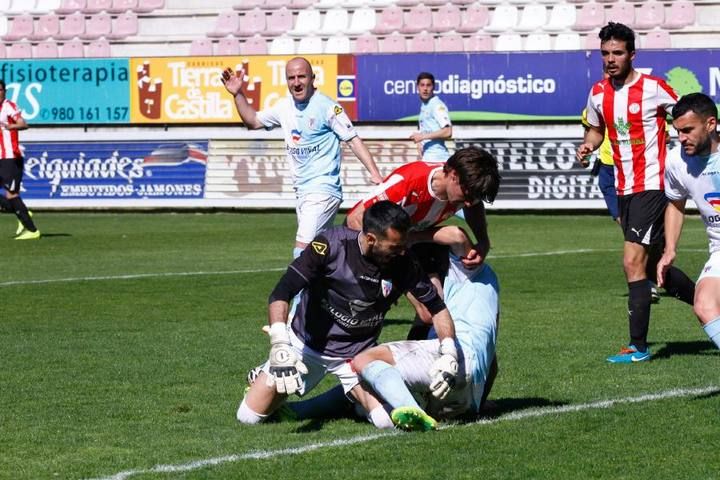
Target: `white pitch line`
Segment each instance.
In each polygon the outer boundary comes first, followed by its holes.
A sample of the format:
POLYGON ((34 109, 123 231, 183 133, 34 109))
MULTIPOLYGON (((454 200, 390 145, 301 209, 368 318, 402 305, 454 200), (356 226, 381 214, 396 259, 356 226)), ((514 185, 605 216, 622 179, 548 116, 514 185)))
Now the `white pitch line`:
MULTIPOLYGON (((207 271, 185 272, 151 273, 101 276, 71 277, 52 279, 23 280, 0 282, 0 288, 12 286, 44 284, 80 282, 116 280, 130 280, 135 279, 192 276, 228 275, 239 274, 273 272, 284 271, 288 267, 282 267, 278 268, 254 269, 209 272, 207 271)), ((608 252, 621 252, 617 249, 577 249, 573 250, 563 250, 544 252, 533 252, 495 255, 491 254, 488 256, 488 260, 512 258, 537 257, 585 253, 608 252)), ((705 249, 684 249, 680 252, 705 252, 705 249)))
MULTIPOLYGON (((132 476, 145 474, 186 472, 206 467, 238 462, 244 460, 259 460, 300 454, 326 448, 341 447, 373 441, 378 439, 400 434, 400 431, 384 431, 373 434, 311 444, 304 446, 274 450, 262 450, 195 461, 183 464, 169 465, 157 465, 148 469, 127 470, 105 477, 98 477, 90 480, 125 480, 132 476)), ((622 398, 598 401, 581 404, 539 408, 513 412, 493 419, 481 420, 467 424, 441 426, 442 430, 459 426, 487 425, 506 421, 519 420, 596 409, 604 409, 623 404, 632 404, 674 398, 705 395, 720 392, 720 387, 714 386, 700 388, 675 389, 662 392, 622 398)))

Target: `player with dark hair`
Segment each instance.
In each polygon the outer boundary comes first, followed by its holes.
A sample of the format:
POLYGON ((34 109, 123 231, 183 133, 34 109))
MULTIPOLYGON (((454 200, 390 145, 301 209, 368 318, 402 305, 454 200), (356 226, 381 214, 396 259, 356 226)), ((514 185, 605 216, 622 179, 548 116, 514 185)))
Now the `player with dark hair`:
MULTIPOLYGON (((288 395, 296 393, 302 396, 313 388, 328 372, 337 376, 345 392, 365 408, 372 423, 379 427, 387 428, 393 425, 386 411, 367 395, 349 361, 358 353, 375 345, 380 334, 386 313, 402 294, 409 291, 430 311, 440 342, 444 342, 443 361, 433 366, 433 378, 437 379, 439 392, 448 390, 457 371, 448 370, 453 366, 457 367, 457 352, 447 346, 447 340, 454 346, 454 325, 444 303, 412 255, 405 255, 410 220, 406 212, 396 204, 387 201, 374 204, 364 213, 362 232, 343 227, 335 227, 316 237, 297 259, 293 261, 269 297, 269 318, 271 347, 269 357, 237 410, 237 420, 251 425, 263 421, 285 401, 288 395), (289 326, 287 320, 290 300, 301 291, 300 300, 289 326), (454 365, 447 357, 455 358, 454 365)), ((419 410, 414 420, 429 426, 435 422, 419 410)))
POLYGON ((694 311, 708 336, 715 345, 720 348, 720 154, 720 141, 717 131, 717 107, 711 98, 701 93, 692 93, 681 98, 672 110, 673 126, 677 129, 681 145, 670 151, 665 172, 665 194, 670 201, 665 213, 665 227, 666 243, 664 252, 657 266, 658 279, 668 278, 666 273, 672 268, 682 228, 686 201, 689 197, 694 201, 705 224, 709 242, 710 257, 704 266, 698 279, 694 299, 694 311))
MULTIPOLYGON (((457 150, 445 163, 412 162, 396 169, 364 199, 359 202, 349 211, 346 221, 349 228, 360 229, 363 211, 380 200, 389 200, 402 206, 410 216, 412 224, 409 240, 424 269, 430 276, 438 291, 442 292, 441 280, 447 271, 448 247, 418 239, 418 233, 437 225, 463 208, 466 220, 476 238, 475 245, 462 260, 467 267, 475 267, 483 262, 490 248, 484 202, 493 202, 498 192, 501 178, 496 158, 485 150, 474 147, 457 150)), ((429 320, 427 316, 422 316, 422 310, 417 301, 410 299, 421 316, 416 331, 409 338, 424 339, 429 327, 425 327, 429 320)))
POLYGON ((25 240, 40 239, 41 233, 36 227, 26 206, 20 196, 20 191, 23 174, 24 160, 20 149, 18 131, 27 129, 28 125, 16 104, 6 98, 6 83, 0 79, 0 182, 6 191, 4 197, 0 195, 0 207, 4 211, 13 212, 19 220, 15 240, 25 240))
POLYGON ((447 107, 443 101, 434 94, 435 84, 435 77, 430 72, 421 72, 417 78, 416 85, 421 104, 420 113, 418 117, 418 130, 409 136, 416 144, 418 151, 418 158, 425 161, 438 162, 445 162, 450 155, 444 141, 452 138, 452 125, 447 107))
MULTIPOLYGON (((612 148, 621 224, 625 239, 623 261, 628 287, 628 314, 630 343, 617 354, 607 358, 610 363, 632 363, 650 360, 651 356, 647 342, 650 316, 651 288, 648 279, 655 281, 656 268, 664 243, 663 217, 667 201, 664 192, 664 169, 666 154, 666 139, 665 118, 677 101, 677 95, 664 80, 639 72, 632 67, 635 54, 634 31, 622 24, 611 22, 600 30, 599 37, 604 71, 609 77, 592 85, 587 104, 587 129, 583 142, 576 151, 576 159, 581 162, 602 144, 606 129, 612 148)), ((679 269, 671 267, 660 281, 671 295, 691 304, 694 296, 694 283, 679 269)))

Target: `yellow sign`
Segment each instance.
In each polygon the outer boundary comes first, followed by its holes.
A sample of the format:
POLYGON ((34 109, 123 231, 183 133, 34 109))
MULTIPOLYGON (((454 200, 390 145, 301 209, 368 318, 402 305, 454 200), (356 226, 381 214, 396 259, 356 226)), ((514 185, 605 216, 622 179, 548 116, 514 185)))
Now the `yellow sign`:
MULTIPOLYGON (((241 121, 236 110, 233 97, 226 91, 221 81, 221 73, 228 66, 244 77, 246 98, 256 110, 268 108, 280 98, 288 95, 285 77, 285 65, 293 56, 258 56, 242 57, 229 57, 130 58, 131 83, 130 99, 131 105, 131 123, 232 123, 241 121)), ((312 55, 306 57, 314 68, 316 89, 334 99, 337 95, 337 83, 338 57, 334 55, 312 55)))

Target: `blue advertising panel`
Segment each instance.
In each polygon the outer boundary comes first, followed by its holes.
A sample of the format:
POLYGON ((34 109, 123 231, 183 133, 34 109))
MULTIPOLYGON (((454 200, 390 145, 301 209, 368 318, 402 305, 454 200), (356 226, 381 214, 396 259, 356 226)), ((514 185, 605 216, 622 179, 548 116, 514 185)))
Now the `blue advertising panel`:
POLYGON ((141 199, 192 199, 203 198, 206 172, 208 142, 184 142, 168 143, 138 141, 134 142, 52 143, 25 143, 25 165, 23 181, 23 197, 29 199, 75 200, 82 199, 94 200, 141 199))
POLYGON ((62 59, 22 61, 7 60, 0 63, 0 78, 3 78, 7 86, 7 98, 17 103, 27 121, 34 124, 66 124, 129 123, 129 60, 124 58, 112 59, 62 59))
MULTIPOLYGON (((405 55, 361 55, 357 57, 358 120, 368 122, 377 121, 416 120, 421 106, 414 86, 419 71, 430 71, 436 78, 436 93, 447 105, 453 121, 577 120, 586 103, 591 84, 602 77, 602 61, 599 50, 587 51, 526 53, 519 52, 507 53, 411 54, 405 55)), ((634 62, 636 68, 664 79, 681 95, 701 91, 720 101, 720 50, 638 50, 634 62)))
POLYGON ((447 105, 453 120, 497 120, 578 119, 578 109, 585 103, 590 85, 585 51, 558 53, 484 53, 381 55, 362 55, 357 57, 358 95, 358 118, 362 121, 416 120, 421 105, 414 86, 419 71, 430 71, 436 78, 436 93, 447 105))

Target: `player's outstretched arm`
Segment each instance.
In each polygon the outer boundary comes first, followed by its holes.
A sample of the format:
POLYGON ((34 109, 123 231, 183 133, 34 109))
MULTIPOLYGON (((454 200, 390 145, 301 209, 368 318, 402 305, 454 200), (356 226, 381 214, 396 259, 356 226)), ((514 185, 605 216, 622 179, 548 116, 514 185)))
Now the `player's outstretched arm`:
POLYGON ((356 156, 369 172, 371 177, 371 182, 376 185, 382 183, 383 179, 375 162, 372 156, 362 140, 359 136, 355 136, 347 143, 356 156))
POLYGON ((243 92, 244 84, 243 78, 245 74, 244 69, 236 73, 231 68, 226 68, 221 75, 221 80, 227 91, 234 97, 234 101, 238 112, 243 122, 248 129, 259 129, 263 127, 257 118, 256 112, 248 102, 243 92))
POLYGON ((657 265, 657 280, 660 287, 664 286, 664 279, 668 269, 671 267, 676 257, 677 246, 679 241, 683 225, 686 200, 671 200, 666 207, 664 220, 665 224, 665 238, 666 242, 663 254, 657 265))

